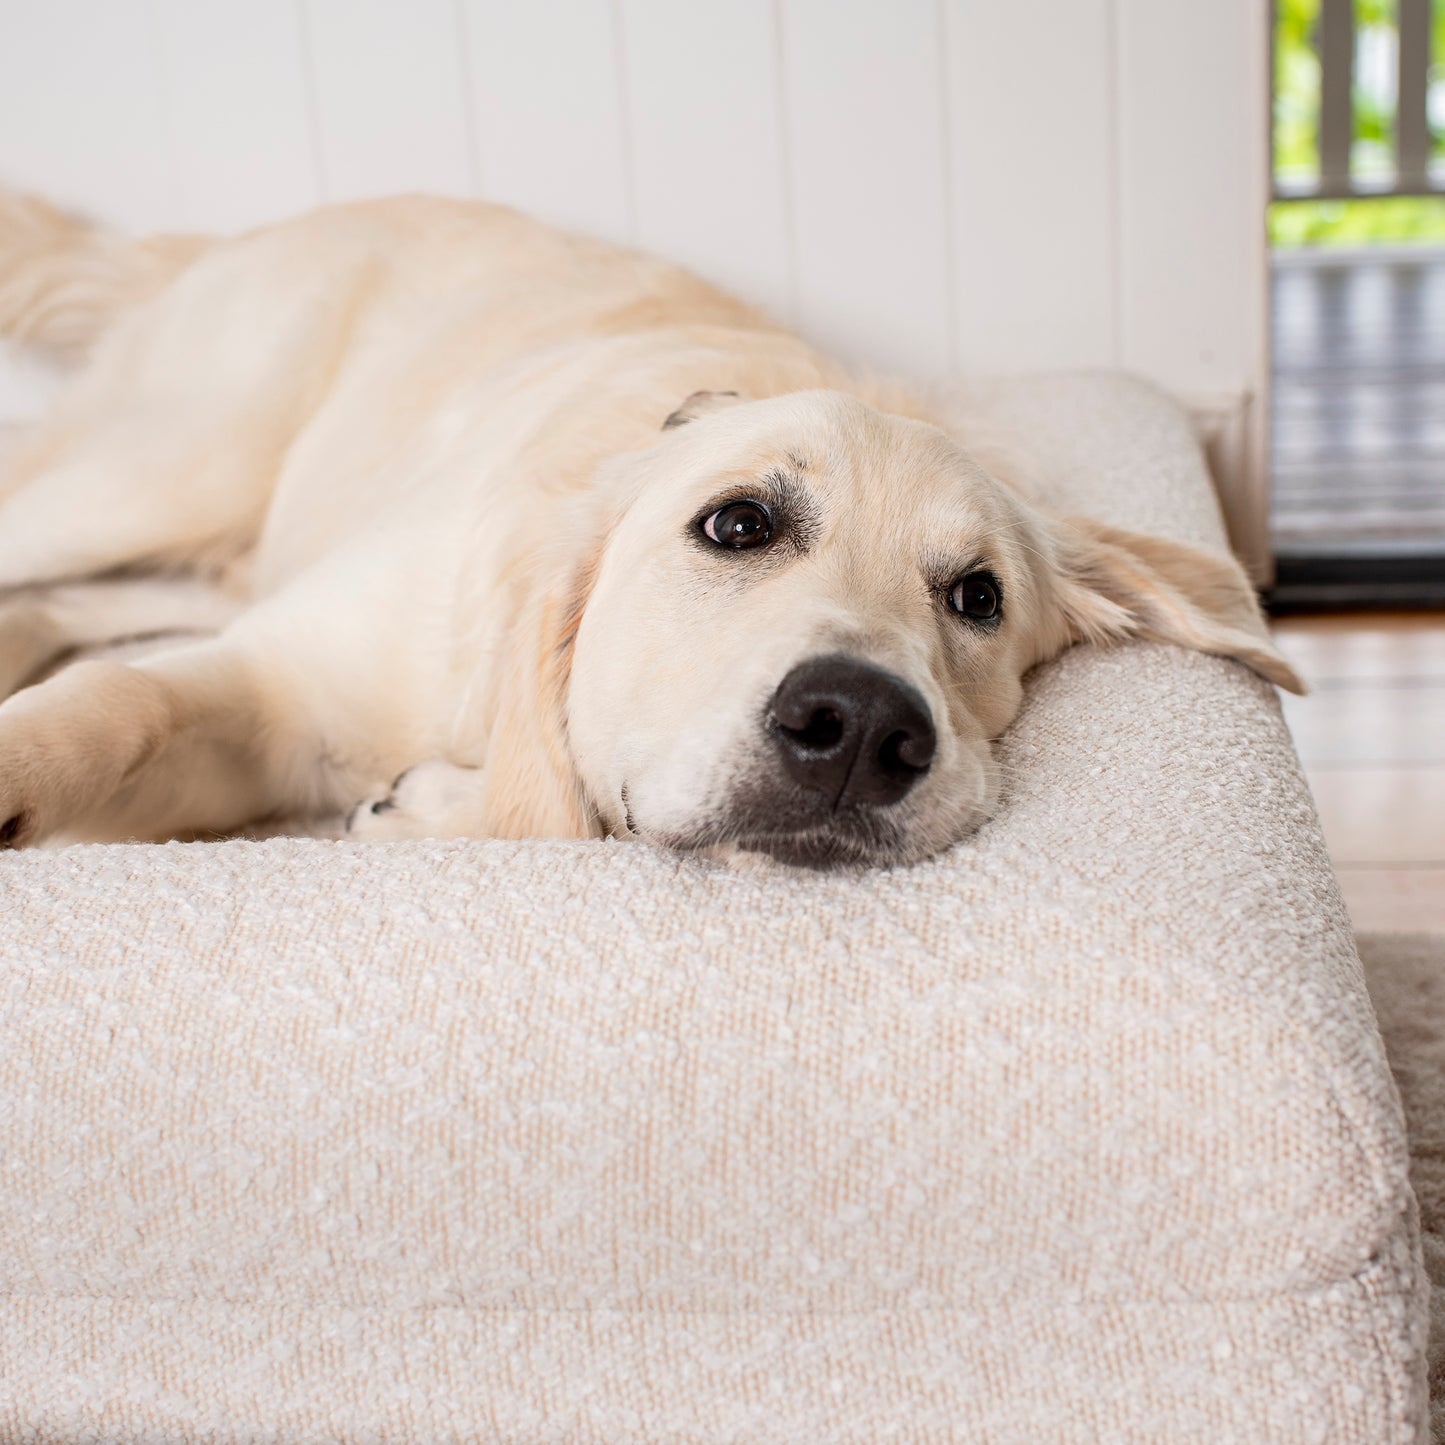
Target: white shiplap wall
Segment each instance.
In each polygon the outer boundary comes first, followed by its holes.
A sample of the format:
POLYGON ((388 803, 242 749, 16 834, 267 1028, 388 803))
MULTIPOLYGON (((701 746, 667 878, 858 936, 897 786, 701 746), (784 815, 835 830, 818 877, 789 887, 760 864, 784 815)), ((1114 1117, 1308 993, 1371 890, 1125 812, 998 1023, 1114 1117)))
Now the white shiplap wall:
MULTIPOLYGON (((324 202, 409 189, 480 195, 517 205, 546 219, 663 253, 760 302, 830 349, 890 371, 934 377, 960 371, 1105 366, 1141 371, 1213 411, 1237 536, 1258 530, 1262 447, 1258 400, 1264 379, 1265 0, 578 0, 0 0, 0 185, 38 190, 125 228, 233 230, 324 202)), ((14 365, 0 373, 0 416, 30 412, 44 386, 14 365)))

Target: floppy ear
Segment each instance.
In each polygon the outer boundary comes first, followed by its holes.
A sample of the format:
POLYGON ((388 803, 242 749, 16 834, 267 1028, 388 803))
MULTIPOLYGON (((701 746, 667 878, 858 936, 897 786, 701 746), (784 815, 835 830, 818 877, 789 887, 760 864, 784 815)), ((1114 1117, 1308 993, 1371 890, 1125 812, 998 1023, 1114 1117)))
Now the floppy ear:
POLYGON ((669 414, 662 423, 662 430, 674 429, 708 413, 734 404, 742 399, 740 393, 734 390, 715 391, 699 390, 690 394, 679 407, 669 414))
POLYGON ((497 702, 486 743, 486 796, 483 816, 487 835, 504 838, 586 838, 599 836, 599 823, 573 768, 566 737, 565 708, 575 638, 596 572, 595 558, 571 573, 540 558, 522 571, 542 574, 526 579, 526 601, 517 609, 495 665, 497 702))
POLYGON ((1297 693, 1306 691, 1302 680, 1270 643, 1254 590, 1235 559, 1166 539, 1112 528, 1081 519, 1065 519, 1056 525, 1057 590, 1072 640, 1106 642, 1132 637, 1162 641, 1238 660, 1276 685, 1297 693))

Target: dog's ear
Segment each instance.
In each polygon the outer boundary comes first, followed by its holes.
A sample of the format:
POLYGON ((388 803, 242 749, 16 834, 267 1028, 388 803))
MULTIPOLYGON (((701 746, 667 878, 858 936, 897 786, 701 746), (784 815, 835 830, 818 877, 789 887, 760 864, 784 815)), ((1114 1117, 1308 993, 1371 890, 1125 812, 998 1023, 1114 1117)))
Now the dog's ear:
POLYGON ((1270 642, 1254 591, 1238 562, 1229 557, 1162 538, 1112 528, 1081 519, 1065 519, 1055 524, 1056 589, 1072 641, 1106 642, 1134 637, 1163 641, 1238 660, 1276 685, 1299 694, 1306 690, 1301 679, 1270 642))
POLYGON ((572 573, 546 557, 533 558, 526 602, 519 608, 494 665, 497 703, 486 746, 486 800, 484 816, 488 836, 507 838, 543 837, 584 838, 599 836, 598 821, 573 768, 566 737, 565 706, 576 634, 596 575, 598 559, 592 556, 572 573))
POLYGON ((744 398, 735 390, 716 391, 700 390, 690 394, 679 407, 670 413, 662 423, 662 430, 674 429, 709 413, 737 403, 744 398))

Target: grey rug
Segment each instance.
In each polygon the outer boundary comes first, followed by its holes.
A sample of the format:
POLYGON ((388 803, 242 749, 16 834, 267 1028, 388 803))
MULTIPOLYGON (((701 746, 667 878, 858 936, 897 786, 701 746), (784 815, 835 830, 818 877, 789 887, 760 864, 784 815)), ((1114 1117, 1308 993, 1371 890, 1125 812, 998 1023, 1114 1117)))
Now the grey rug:
POLYGON ((1431 1328, 1429 1358, 1432 1441, 1445 1445, 1445 934, 1363 934, 1357 940, 1372 999, 1405 1112, 1410 1141, 1412 1181, 1420 1209, 1424 1259, 1431 1283, 1431 1328))

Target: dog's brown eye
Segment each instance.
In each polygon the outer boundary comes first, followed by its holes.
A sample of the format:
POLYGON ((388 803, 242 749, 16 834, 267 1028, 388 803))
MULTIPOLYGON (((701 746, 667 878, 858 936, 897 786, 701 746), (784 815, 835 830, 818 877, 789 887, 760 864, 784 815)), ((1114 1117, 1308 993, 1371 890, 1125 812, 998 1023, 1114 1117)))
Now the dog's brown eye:
POLYGON ((766 544, 772 535, 772 520, 763 504, 750 501, 739 501, 728 504, 705 518, 701 527, 705 536, 714 543, 732 549, 748 549, 766 544))
POLYGON ((997 581, 990 572, 978 571, 968 575, 956 583, 949 593, 949 603, 961 616, 980 621, 988 621, 997 617, 999 610, 999 589, 997 581))

